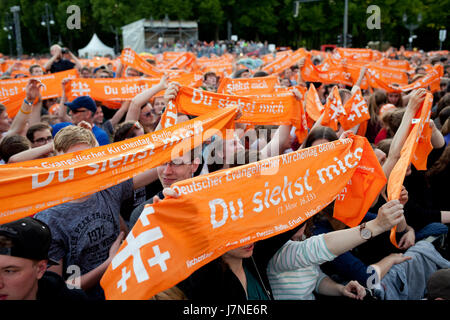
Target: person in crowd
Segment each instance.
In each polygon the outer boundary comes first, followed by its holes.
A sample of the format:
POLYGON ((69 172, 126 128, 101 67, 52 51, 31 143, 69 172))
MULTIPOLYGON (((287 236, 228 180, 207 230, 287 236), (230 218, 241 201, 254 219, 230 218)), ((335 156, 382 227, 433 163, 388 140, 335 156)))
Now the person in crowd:
POLYGON ((320 265, 327 261, 331 261, 338 256, 369 240, 361 235, 362 229, 367 228, 371 231, 374 237, 381 233, 389 230, 400 222, 402 218, 402 206, 397 200, 393 200, 381 207, 376 218, 363 225, 352 228, 327 233, 305 238, 305 227, 310 224, 304 222, 292 239, 284 244, 275 254, 269 262, 268 271, 269 280, 276 300, 315 300, 314 293, 331 296, 343 296, 356 299, 363 299, 366 294, 365 288, 356 281, 349 281, 345 286, 334 281, 320 270, 320 265))
POLYGON ((50 228, 44 222, 28 217, 0 225, 0 300, 28 300, 53 301, 79 301, 88 300, 87 296, 82 290, 75 288, 69 288, 61 277, 57 274, 48 270, 48 265, 54 265, 57 263, 50 259, 48 254, 52 238, 50 228))
POLYGON ((80 77, 83 78, 90 78, 92 77, 92 73, 90 68, 86 66, 85 66, 80 69, 80 77))
POLYGON ((15 134, 10 134, 2 139, 0 143, 0 157, 3 162, 3 164, 13 162, 9 160, 13 156, 31 148, 31 144, 27 138, 21 135, 15 134))
POLYGON ((98 106, 97 105, 96 111, 94 115, 93 120, 94 125, 99 126, 97 127, 102 127, 104 120, 104 115, 103 110, 101 106, 102 105, 98 106))
POLYGON ((75 68, 79 71, 82 67, 81 63, 78 59, 71 51, 66 48, 62 48, 58 45, 53 45, 50 49, 50 53, 52 57, 45 63, 43 67, 45 71, 49 71, 51 73, 59 72, 75 68), (73 62, 69 60, 71 58, 73 62))
MULTIPOLYGON (((168 188, 173 184, 193 177, 193 175, 197 170, 200 163, 199 151, 198 148, 188 153, 183 154, 183 156, 173 159, 171 161, 157 167, 157 174, 162 187, 163 188, 168 188)), ((132 213, 131 213, 129 226, 132 228, 139 218, 146 204, 152 204, 156 197, 160 199, 165 198, 161 188, 157 193, 154 193, 150 199, 142 203, 134 209, 132 213)))
POLYGON ((29 79, 25 88, 26 97, 23 101, 19 110, 13 120, 10 119, 6 108, 4 105, 0 104, 0 140, 6 136, 13 134, 17 134, 25 136, 27 128, 27 123, 33 115, 37 113, 40 114, 40 108, 42 103, 40 90, 42 86, 41 82, 35 79, 29 79))
POLYGON ((218 79, 217 75, 213 72, 212 71, 210 72, 206 72, 203 76, 203 80, 202 85, 200 88, 207 91, 215 92, 217 91, 218 83, 218 79))
POLYGON ((132 99, 126 115, 125 121, 139 121, 144 128, 145 133, 149 133, 154 131, 159 122, 160 116, 159 111, 155 110, 154 106, 151 105, 150 100, 154 95, 167 88, 167 76, 162 76, 160 83, 138 94, 132 99))
MULTIPOLYGON (((75 282, 79 281, 81 288, 87 292, 89 296, 98 299, 103 299, 103 291, 99 285, 99 281, 118 249, 128 229, 119 212, 121 203, 132 196, 133 190, 144 186, 152 182, 157 178, 156 169, 151 169, 119 184, 109 188, 81 198, 49 208, 36 214, 35 218, 46 223, 52 229, 52 240, 49 251, 49 257, 59 264, 48 269, 67 279, 67 268, 73 264, 80 268, 81 276, 76 279, 71 279, 75 282)), ((98 146, 98 142, 90 130, 77 126, 67 126, 59 131, 54 137, 54 148, 57 154, 61 154, 84 150, 98 146)))
POLYGON ((387 95, 385 91, 381 90, 376 90, 370 97, 368 103, 368 107, 370 116, 370 120, 368 122, 367 130, 365 135, 369 141, 369 142, 373 143, 380 130, 382 129, 382 124, 379 118, 379 113, 382 106, 387 103, 387 95))
POLYGON ((38 123, 29 127, 27 131, 26 136, 31 143, 31 147, 34 148, 44 145, 47 143, 53 142, 52 127, 45 123, 38 123))
POLYGON ((427 300, 450 300, 450 268, 445 269, 441 269, 432 274, 429 278, 427 282, 427 300))
POLYGON ((81 96, 76 98, 71 102, 66 102, 65 87, 69 79, 64 79, 62 82, 63 91, 59 109, 58 110, 58 115, 61 122, 52 126, 54 137, 58 131, 66 126, 72 125, 77 125, 82 121, 86 122, 90 125, 99 145, 105 145, 111 143, 108 134, 94 123, 94 116, 97 111, 97 107, 95 101, 89 96, 81 96), (69 113, 67 113, 67 109, 69 109, 69 113))
POLYGON ((30 66, 29 69, 30 76, 40 76, 44 75, 44 71, 41 66, 37 64, 34 64, 30 66))

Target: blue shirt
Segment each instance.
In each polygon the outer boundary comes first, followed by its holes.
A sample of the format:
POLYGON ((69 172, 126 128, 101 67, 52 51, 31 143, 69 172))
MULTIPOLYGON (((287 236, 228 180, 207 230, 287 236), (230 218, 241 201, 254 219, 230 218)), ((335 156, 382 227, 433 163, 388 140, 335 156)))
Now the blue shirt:
MULTIPOLYGON (((106 132, 102 129, 94 125, 92 131, 94 135, 100 146, 106 145, 110 143, 109 137, 106 132)), ((55 136, 58 131, 67 126, 72 125, 74 125, 70 122, 61 122, 63 123, 59 123, 52 125, 52 135, 55 136)))

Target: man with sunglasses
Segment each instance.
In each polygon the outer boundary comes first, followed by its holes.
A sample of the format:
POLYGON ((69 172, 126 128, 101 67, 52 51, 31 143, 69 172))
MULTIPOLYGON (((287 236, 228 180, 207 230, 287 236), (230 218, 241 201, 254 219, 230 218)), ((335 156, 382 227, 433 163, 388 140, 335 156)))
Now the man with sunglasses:
POLYGON ((69 114, 67 115, 65 114, 63 118, 66 120, 71 120, 71 122, 67 121, 56 124, 52 126, 53 130, 53 137, 61 129, 69 125, 77 125, 83 121, 87 122, 91 127, 94 134, 100 146, 105 145, 111 143, 108 135, 103 129, 99 127, 94 124, 94 116, 97 111, 97 107, 94 100, 88 96, 82 96, 78 97, 69 103, 65 102, 65 98, 63 93, 63 98, 61 104, 63 104, 69 108, 69 114))

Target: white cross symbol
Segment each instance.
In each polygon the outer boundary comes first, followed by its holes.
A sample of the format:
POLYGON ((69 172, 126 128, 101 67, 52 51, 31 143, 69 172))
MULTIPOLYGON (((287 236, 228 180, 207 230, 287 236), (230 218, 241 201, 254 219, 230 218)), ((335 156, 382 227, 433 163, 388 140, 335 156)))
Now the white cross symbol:
POLYGON ((357 103, 353 103, 352 106, 351 111, 355 113, 359 119, 361 116, 361 112, 363 112, 367 113, 367 108, 365 106, 365 101, 361 101, 357 103), (360 107, 364 107, 362 108, 360 110, 360 107))
POLYGON ((158 245, 154 246, 153 247, 153 251, 155 255, 154 257, 148 260, 149 265, 152 267, 156 265, 159 265, 162 271, 164 272, 168 269, 167 268, 165 261, 169 259, 170 257, 170 253, 167 251, 165 251, 162 255, 161 253, 158 245))
POLYGON ((348 120, 353 121, 354 121, 355 117, 355 115, 353 112, 352 114, 348 116, 348 120))
POLYGON ((79 81, 80 82, 72 82, 71 87, 72 85, 72 89, 71 90, 73 95, 76 96, 83 96, 91 91, 88 85, 89 84, 83 83, 79 81))
POLYGON ((149 279, 149 277, 147 273, 141 257, 140 250, 142 247, 163 237, 162 233, 159 227, 144 231, 135 238, 131 230, 126 238, 127 246, 120 250, 113 259, 111 263, 113 270, 120 266, 126 260, 130 257, 133 257, 133 270, 136 277, 138 283, 142 282, 149 279))
POLYGON ((117 288, 122 287, 122 293, 126 291, 127 289, 126 281, 131 277, 131 271, 126 272, 126 268, 125 266, 122 270, 122 277, 117 283, 117 288))
POLYGON ((154 209, 153 206, 146 206, 142 212, 139 218, 143 226, 146 226, 150 224, 150 223, 147 216, 154 213, 154 209))
POLYGON ((337 119, 338 115, 343 114, 345 114, 345 112, 343 109, 342 103, 338 100, 334 98, 333 97, 333 102, 331 103, 330 108, 333 112, 333 114, 331 117, 331 119, 337 119))
POLYGON ((135 58, 133 53, 130 50, 126 50, 124 54, 123 53, 123 58, 125 62, 132 63, 133 63, 135 58))

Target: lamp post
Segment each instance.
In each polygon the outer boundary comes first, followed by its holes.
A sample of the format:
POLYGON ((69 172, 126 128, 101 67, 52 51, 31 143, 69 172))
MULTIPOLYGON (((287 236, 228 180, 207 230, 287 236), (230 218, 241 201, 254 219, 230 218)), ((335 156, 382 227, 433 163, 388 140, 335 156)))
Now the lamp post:
POLYGON ((47 3, 45 3, 45 13, 42 17, 41 25, 44 27, 47 27, 47 30, 48 42, 50 48, 52 44, 51 35, 50 25, 54 25, 55 23, 50 5, 47 3))
POLYGON ((420 12, 417 16, 417 23, 407 23, 408 19, 407 15, 405 12, 403 15, 403 22, 406 28, 410 31, 410 35, 408 40, 409 42, 409 50, 412 50, 412 43, 415 38, 417 38, 417 36, 415 35, 413 35, 413 31, 417 29, 419 27, 421 20, 422 22, 422 16, 420 12))
MULTIPOLYGON (((347 47, 348 37, 348 0, 345 0, 344 14, 343 21, 343 33, 342 37, 343 43, 343 47, 347 47)), ((300 8, 300 3, 305 3, 309 2, 322 1, 320 0, 296 0, 298 1, 294 1, 294 9, 293 17, 297 19, 300 8)))
POLYGON ((9 44, 9 56, 11 57, 13 54, 12 46, 13 30, 13 24, 10 18, 10 16, 8 12, 6 12, 5 15, 5 19, 3 29, 7 34, 7 36, 9 44))
POLYGON ((22 41, 21 36, 20 21, 19 14, 20 10, 20 6, 14 6, 10 8, 10 10, 13 14, 14 20, 14 27, 16 38, 16 42, 17 56, 20 58, 23 54, 22 41))

